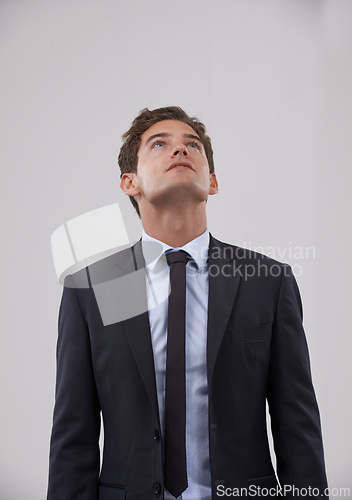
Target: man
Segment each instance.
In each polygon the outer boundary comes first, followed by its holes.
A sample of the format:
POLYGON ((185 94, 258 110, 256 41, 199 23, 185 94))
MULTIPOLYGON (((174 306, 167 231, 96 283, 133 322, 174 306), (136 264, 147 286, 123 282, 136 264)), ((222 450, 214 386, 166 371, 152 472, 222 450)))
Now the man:
POLYGON ((59 317, 56 400, 51 444, 48 500, 90 500, 174 498, 185 500, 208 500, 226 496, 277 496, 278 479, 287 497, 324 494, 326 482, 319 414, 311 379, 308 352, 302 321, 302 308, 298 288, 290 267, 258 254, 216 240, 207 230, 206 207, 207 198, 218 191, 210 140, 202 124, 176 106, 141 112, 125 135, 119 158, 122 189, 131 199, 143 223, 143 238, 131 249, 93 264, 66 282, 59 317), (269 405, 276 458, 276 477, 269 453, 266 423, 266 400, 269 405), (100 411, 104 422, 104 452, 101 472, 99 458, 100 411), (126 320, 117 320, 123 294, 129 298, 123 302, 133 307, 126 320), (159 284, 171 277, 171 292, 169 298, 158 297, 159 284), (157 253, 147 258, 147 244, 157 244, 157 253), (129 281, 130 276, 140 277, 129 281))

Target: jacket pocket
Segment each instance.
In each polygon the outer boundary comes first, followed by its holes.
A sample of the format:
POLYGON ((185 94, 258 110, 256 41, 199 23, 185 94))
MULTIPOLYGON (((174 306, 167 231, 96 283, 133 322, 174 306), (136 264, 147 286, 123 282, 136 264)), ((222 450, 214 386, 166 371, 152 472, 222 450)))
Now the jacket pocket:
POLYGON ((100 482, 99 487, 98 500, 125 500, 126 496, 126 491, 125 486, 121 485, 100 482))
POLYGON ((267 476, 255 477, 247 479, 249 487, 249 491, 251 495, 260 497, 263 496, 271 498, 281 496, 279 493, 280 489, 277 479, 275 475, 269 475, 267 476), (260 491, 264 489, 266 491, 260 491))
POLYGON ((231 334, 232 342, 243 342, 258 341, 267 340, 271 338, 272 326, 271 322, 256 326, 252 326, 237 328, 232 330, 231 334))

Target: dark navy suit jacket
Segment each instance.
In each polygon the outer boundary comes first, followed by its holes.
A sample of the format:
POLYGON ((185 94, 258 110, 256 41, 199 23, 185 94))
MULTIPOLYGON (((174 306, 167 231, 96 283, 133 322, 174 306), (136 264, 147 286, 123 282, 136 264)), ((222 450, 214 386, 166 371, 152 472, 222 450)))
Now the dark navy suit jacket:
MULTIPOLYGON (((290 267, 260 254, 218 241, 211 236, 209 251, 209 291, 207 353, 210 458, 213 500, 226 488, 275 488, 278 478, 282 486, 291 485, 297 488, 317 488, 323 493, 326 481, 319 413, 312 383, 307 345, 302 323, 302 308, 299 291, 290 267), (266 402, 268 400, 276 458, 276 477, 270 456, 266 422, 266 402)), ((130 295, 129 303, 146 293, 143 272, 144 263, 140 241, 134 247, 104 259, 66 279, 59 315, 56 398, 51 439, 49 480, 47 500, 152 500, 163 497, 163 440, 161 436, 150 330, 146 308, 133 317, 119 321, 119 294, 130 295), (98 305, 109 300, 116 317, 104 322, 98 305), (99 437, 101 412, 104 426, 104 445, 102 466, 100 471, 99 437), (119 286, 119 278, 135 272, 133 287, 119 286)))

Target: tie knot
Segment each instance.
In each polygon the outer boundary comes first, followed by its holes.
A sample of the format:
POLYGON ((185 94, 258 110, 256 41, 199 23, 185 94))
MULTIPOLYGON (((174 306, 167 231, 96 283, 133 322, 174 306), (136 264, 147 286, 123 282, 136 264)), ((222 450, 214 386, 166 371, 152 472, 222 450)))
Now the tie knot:
POLYGON ((186 265, 189 259, 190 259, 190 255, 186 252, 182 250, 178 250, 180 251, 170 252, 166 253, 166 258, 169 265, 171 265, 177 262, 182 262, 186 265))

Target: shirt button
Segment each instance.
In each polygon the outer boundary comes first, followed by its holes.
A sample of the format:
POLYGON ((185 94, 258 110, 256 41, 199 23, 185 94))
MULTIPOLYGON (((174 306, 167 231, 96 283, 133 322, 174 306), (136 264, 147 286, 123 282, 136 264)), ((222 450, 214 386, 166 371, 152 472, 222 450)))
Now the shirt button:
POLYGON ((156 427, 154 430, 154 440, 159 440, 160 438, 160 434, 158 429, 156 427))
POLYGON ((160 482, 159 484, 158 482, 153 484, 153 490, 155 494, 155 495, 159 495, 161 491, 161 487, 160 482))

